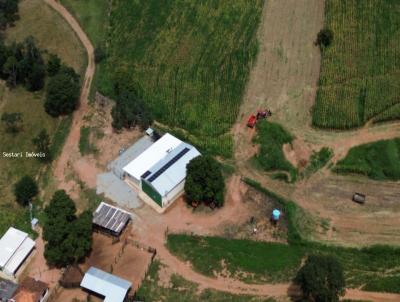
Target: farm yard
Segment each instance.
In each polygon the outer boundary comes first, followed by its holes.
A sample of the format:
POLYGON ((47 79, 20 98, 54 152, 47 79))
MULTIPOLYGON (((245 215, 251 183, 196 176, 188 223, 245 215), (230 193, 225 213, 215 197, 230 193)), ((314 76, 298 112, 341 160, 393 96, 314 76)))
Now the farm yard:
POLYGON ((263 1, 236 1, 234 6, 231 1, 179 2, 164 1, 162 5, 156 0, 142 2, 122 1, 116 2, 111 13, 106 65, 99 75, 99 88, 102 93, 111 96, 115 95, 115 82, 121 87, 127 86, 137 91, 150 106, 157 120, 176 132, 182 130, 192 135, 192 143, 214 154, 231 157, 233 149, 233 140, 228 132, 236 119, 250 69, 257 52, 256 32, 261 16, 263 1))
POLYGON ((334 35, 332 45, 322 50, 321 71, 316 101, 313 111, 313 125, 317 127, 339 129, 346 129, 361 126, 371 120, 375 122, 386 121, 399 118, 399 106, 400 100, 398 94, 400 87, 400 78, 399 74, 400 66, 400 44, 398 43, 400 36, 398 29, 400 25, 400 17, 398 13, 400 6, 398 1, 385 0, 379 1, 372 0, 358 1, 341 1, 327 0, 325 6, 325 26, 333 31, 334 35))

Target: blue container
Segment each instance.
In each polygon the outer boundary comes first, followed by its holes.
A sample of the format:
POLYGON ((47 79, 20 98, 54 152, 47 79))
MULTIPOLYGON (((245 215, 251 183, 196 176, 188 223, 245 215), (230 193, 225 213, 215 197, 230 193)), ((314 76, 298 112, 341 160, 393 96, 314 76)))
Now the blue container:
POLYGON ((278 209, 274 209, 272 213, 272 218, 273 220, 278 221, 280 217, 281 213, 278 209))

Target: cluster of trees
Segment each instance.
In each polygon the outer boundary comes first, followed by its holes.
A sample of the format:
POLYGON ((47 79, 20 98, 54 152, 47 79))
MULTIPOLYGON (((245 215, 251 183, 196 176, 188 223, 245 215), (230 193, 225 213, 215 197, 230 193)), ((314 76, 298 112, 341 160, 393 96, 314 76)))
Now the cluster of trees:
POLYGON ((18 6, 19 0, 0 0, 0 29, 5 29, 8 25, 12 25, 19 18, 18 11, 18 6))
POLYGON ((22 84, 30 91, 36 91, 42 89, 44 86, 46 74, 46 65, 40 50, 36 45, 34 40, 32 37, 28 37, 21 43, 14 43, 9 46, 5 45, 4 41, 0 39, 0 77, 7 82, 8 86, 14 87, 18 84, 22 84))
POLYGON ((340 300, 340 296, 344 295, 345 291, 345 280, 342 267, 338 261, 333 256, 314 255, 310 255, 303 266, 299 271, 295 279, 295 282, 300 285, 304 296, 304 301, 325 302, 337 302, 340 300))
POLYGON ((153 117, 150 110, 144 101, 140 97, 136 91, 132 90, 124 89, 120 91, 117 90, 116 104, 112 109, 111 113, 113 120, 112 125, 114 129, 120 130, 123 128, 132 128, 138 126, 143 130, 147 128, 151 125, 153 121, 153 117))
POLYGON ((54 117, 72 113, 77 108, 80 92, 80 76, 71 68, 61 64, 60 60, 55 56, 51 56, 49 60, 47 70, 50 77, 47 87, 45 103, 44 102, 45 111, 50 115, 54 117))
POLYGON ((203 202, 207 204, 213 204, 218 207, 223 206, 224 201, 225 185, 220 164, 211 156, 206 155, 204 156, 198 156, 190 161, 187 166, 187 173, 184 190, 185 190, 186 201, 190 204, 203 202))
POLYGON ((45 250, 44 255, 49 265, 60 267, 64 267, 68 265, 77 263, 85 257, 90 251, 92 243, 92 214, 88 211, 83 212, 80 216, 76 216, 76 208, 72 199, 68 196, 64 190, 57 190, 54 194, 49 204, 45 209, 45 219, 43 227, 43 237, 47 242, 45 246, 45 250))

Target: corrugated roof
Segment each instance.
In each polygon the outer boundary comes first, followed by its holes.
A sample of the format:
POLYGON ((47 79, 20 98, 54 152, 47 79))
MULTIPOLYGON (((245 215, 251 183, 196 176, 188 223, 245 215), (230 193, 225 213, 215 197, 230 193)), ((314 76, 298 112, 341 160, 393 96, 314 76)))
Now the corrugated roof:
POLYGON ((9 275, 14 274, 19 267, 23 262, 29 253, 31 252, 35 245, 35 242, 29 238, 27 233, 23 232, 12 227, 10 227, 0 241, 0 268, 9 275))
POLYGON ((128 281, 94 267, 91 267, 86 273, 80 285, 85 288, 96 293, 101 295, 105 297, 104 302, 122 302, 124 299, 128 291, 132 285, 132 283, 128 281))
POLYGON ((163 136, 132 161, 122 169, 131 176, 135 178, 139 181, 142 175, 154 165, 168 155, 168 152, 176 148, 182 141, 168 133, 163 136))
POLYGON ((0 278, 0 300, 4 299, 6 301, 12 298, 14 294, 18 287, 19 286, 15 283, 11 281, 0 278))
POLYGON ((190 160, 202 154, 194 147, 186 143, 182 143, 172 151, 163 159, 157 163, 149 169, 150 173, 146 177, 146 182, 150 183, 153 188, 159 192, 163 196, 167 195, 168 193, 186 178, 186 166, 190 160))
POLYGON ((93 223, 117 233, 121 232, 121 231, 125 226, 131 218, 131 215, 127 212, 121 209, 108 204, 103 202, 102 201, 96 210, 93 215, 93 223))

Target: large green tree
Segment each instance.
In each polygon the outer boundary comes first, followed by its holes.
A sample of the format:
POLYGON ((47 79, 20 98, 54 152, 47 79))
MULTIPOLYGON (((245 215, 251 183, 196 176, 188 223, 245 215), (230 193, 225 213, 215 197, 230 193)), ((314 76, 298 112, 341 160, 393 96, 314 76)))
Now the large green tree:
POLYGON ((80 82, 79 77, 72 68, 62 66, 59 72, 54 76, 50 78, 47 88, 45 104, 44 104, 46 112, 51 116, 56 117, 65 114, 69 114, 73 112, 76 108, 78 104, 79 99, 80 87, 80 82))
POLYGON ((208 204, 213 203, 219 207, 223 205, 224 199, 225 185, 221 170, 221 166, 215 159, 210 156, 198 156, 190 161, 187 166, 187 173, 185 187, 186 200, 190 203, 195 202, 204 202, 208 204))
POLYGON ((16 198, 17 202, 23 206, 27 206, 38 193, 39 192, 38 187, 38 186, 35 180, 29 176, 23 176, 14 186, 14 194, 16 198))
POLYGON ((47 241, 44 254, 48 263, 57 267, 64 267, 70 264, 76 263, 85 257, 90 250, 92 241, 91 232, 92 234, 92 214, 89 212, 83 212, 78 218, 76 215, 76 208, 72 199, 68 196, 64 190, 60 190, 55 192, 49 204, 45 209, 46 218, 43 229, 43 238, 47 241))
POLYGON ((297 274, 295 280, 300 286, 306 299, 310 301, 321 302, 335 302, 339 301, 340 296, 344 295, 345 289, 345 281, 342 268, 339 262, 333 256, 310 255, 303 266, 297 274))

